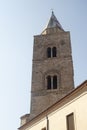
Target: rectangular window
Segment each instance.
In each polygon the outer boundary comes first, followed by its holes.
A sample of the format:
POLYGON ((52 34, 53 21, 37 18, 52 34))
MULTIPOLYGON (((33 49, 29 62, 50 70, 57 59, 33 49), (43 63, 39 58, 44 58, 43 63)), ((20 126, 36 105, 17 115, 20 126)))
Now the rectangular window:
POLYGON ((67 130, 75 130, 74 123, 74 113, 70 113, 72 114, 67 115, 66 120, 67 118, 67 130))
POLYGON ((40 130, 46 130, 46 127, 45 127, 40 130))

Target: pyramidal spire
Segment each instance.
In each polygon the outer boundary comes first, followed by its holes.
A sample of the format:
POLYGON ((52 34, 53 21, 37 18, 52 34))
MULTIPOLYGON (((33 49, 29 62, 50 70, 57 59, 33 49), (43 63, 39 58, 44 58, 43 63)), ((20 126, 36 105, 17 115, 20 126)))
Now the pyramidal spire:
POLYGON ((63 30, 62 26, 61 25, 54 14, 53 10, 52 13, 47 25, 46 28, 49 28, 58 27, 58 28, 63 30))
POLYGON ((50 29, 55 28, 59 29, 60 30, 64 31, 64 30, 59 22, 54 14, 53 10, 50 18, 45 28, 42 33, 43 35, 44 33, 45 32, 50 29))

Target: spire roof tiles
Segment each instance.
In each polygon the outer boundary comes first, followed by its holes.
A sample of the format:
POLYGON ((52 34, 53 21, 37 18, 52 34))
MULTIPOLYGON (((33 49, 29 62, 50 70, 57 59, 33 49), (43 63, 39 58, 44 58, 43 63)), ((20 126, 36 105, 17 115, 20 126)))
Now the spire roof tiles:
POLYGON ((46 28, 50 28, 57 27, 62 30, 63 30, 62 26, 61 25, 54 14, 53 10, 52 13, 52 14, 50 18, 46 27, 46 28))
POLYGON ((64 31, 64 30, 59 22, 54 14, 53 10, 50 18, 46 26, 42 32, 41 34, 48 34, 58 32, 60 29, 60 31, 64 31), (52 30, 51 31, 51 29, 52 29, 52 30))

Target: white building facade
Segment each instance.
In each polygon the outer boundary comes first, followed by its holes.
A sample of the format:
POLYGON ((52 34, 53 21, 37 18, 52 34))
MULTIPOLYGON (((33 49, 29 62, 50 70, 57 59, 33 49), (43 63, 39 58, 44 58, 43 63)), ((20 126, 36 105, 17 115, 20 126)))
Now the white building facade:
POLYGON ((36 117, 19 128, 19 130, 86 130, 87 128, 87 81, 85 81, 85 82, 71 92, 63 98, 61 99, 56 103, 42 113, 40 114, 36 117))

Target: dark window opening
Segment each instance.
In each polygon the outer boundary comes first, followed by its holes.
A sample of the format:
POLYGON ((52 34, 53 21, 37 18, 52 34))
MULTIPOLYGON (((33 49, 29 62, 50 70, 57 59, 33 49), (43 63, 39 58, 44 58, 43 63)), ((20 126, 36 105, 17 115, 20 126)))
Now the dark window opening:
POLYGON ((47 57, 50 58, 51 56, 51 48, 49 46, 47 49, 47 57))
POLYGON ((47 79, 47 89, 51 89, 51 76, 48 76, 47 79))
POLYGON ((52 76, 48 75, 50 76, 47 76, 47 89, 57 89, 57 76, 56 75, 52 76))
POLYGON ((53 89, 57 89, 57 76, 53 76, 53 89))
POLYGON ((52 56, 55 57, 56 57, 57 54, 56 47, 53 47, 52 50, 52 56))
POLYGON ((45 127, 40 130, 46 130, 46 127, 45 127))
POLYGON ((68 115, 67 118, 67 130, 75 130, 74 125, 74 114, 72 113, 68 115))

